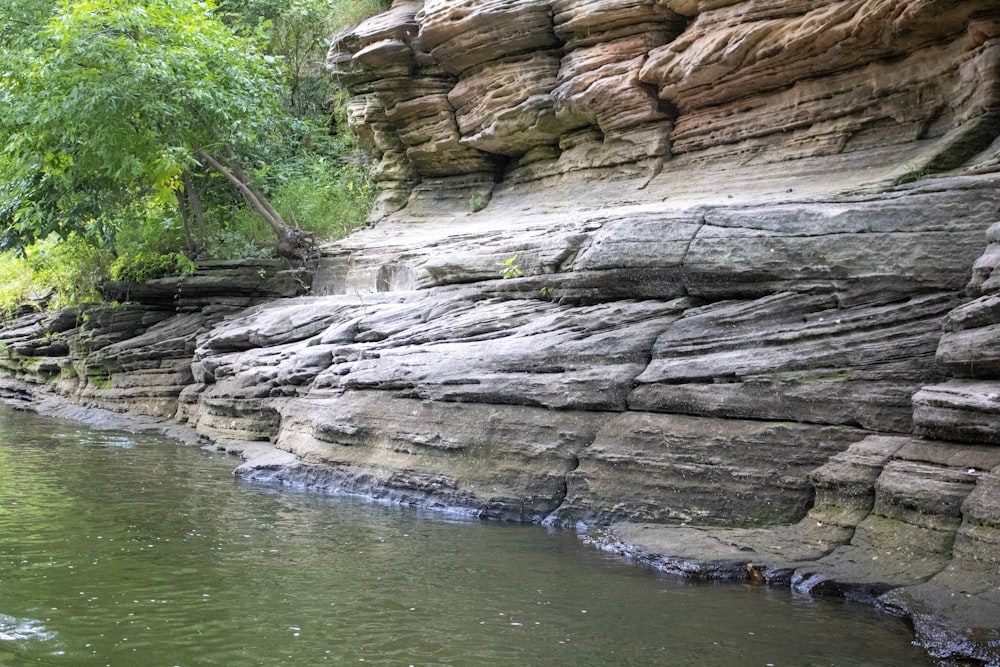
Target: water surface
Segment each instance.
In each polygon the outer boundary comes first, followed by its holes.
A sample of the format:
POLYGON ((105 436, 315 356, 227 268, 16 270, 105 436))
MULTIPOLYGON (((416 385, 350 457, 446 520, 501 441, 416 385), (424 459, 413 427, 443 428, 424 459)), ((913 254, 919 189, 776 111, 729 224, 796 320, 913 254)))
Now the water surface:
POLYGON ((794 596, 790 591, 732 584, 700 584, 652 572, 591 549, 571 533, 476 521, 338 497, 318 496, 244 483, 230 475, 239 460, 152 436, 90 430, 79 425, 0 407, 0 665, 462 665, 875 666, 930 665, 900 620, 839 600, 794 596))

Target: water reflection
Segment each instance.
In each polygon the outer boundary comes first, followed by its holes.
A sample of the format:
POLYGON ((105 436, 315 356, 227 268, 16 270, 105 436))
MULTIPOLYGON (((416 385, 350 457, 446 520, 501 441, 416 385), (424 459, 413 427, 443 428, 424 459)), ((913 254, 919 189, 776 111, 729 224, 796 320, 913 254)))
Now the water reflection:
POLYGON ((47 631, 40 622, 32 619, 20 619, 0 613, 0 641, 7 642, 25 642, 34 640, 47 641, 54 639, 54 633, 47 631))
POLYGON ((825 665, 930 665, 899 621, 841 601, 793 597, 787 590, 729 585, 698 585, 635 568, 585 546, 571 534, 536 528, 477 522, 340 498, 320 497, 250 485, 232 479, 233 459, 152 437, 99 432, 0 408, 0 664, 299 665, 330 664, 433 665, 825 665))

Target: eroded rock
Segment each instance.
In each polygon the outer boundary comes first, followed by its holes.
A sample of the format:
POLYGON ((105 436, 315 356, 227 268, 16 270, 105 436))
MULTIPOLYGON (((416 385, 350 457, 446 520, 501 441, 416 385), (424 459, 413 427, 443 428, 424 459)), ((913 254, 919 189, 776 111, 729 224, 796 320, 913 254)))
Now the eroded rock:
MULTIPOLYGON (((411 137, 392 147, 384 140, 377 152, 383 174, 408 173, 410 179, 386 178, 395 192, 408 191, 422 177, 459 176, 485 172, 519 185, 561 174, 642 164, 635 172, 664 182, 689 162, 753 162, 760 165, 858 153, 877 160, 895 160, 897 178, 913 179, 930 169, 953 169, 988 147, 995 136, 1000 25, 997 9, 989 0, 910 2, 891 0, 841 0, 819 4, 749 0, 719 3, 586 0, 519 1, 507 0, 395 2, 391 10, 337 37, 328 64, 370 109, 401 109, 399 95, 405 90, 405 106, 422 112, 392 114, 387 124, 368 112, 351 114, 364 137, 411 137), (482 162, 459 148, 478 149, 482 162)), ((410 200, 416 213, 421 196, 410 200)))
MULTIPOLYGON (((371 226, 325 250, 312 297, 280 299, 235 313, 259 293, 248 268, 203 285, 201 298, 169 281, 132 290, 157 304, 153 321, 137 310, 95 314, 99 327, 86 339, 75 309, 53 317, 25 314, 1 332, 7 393, 24 397, 51 389, 87 403, 175 414, 209 439, 253 458, 238 472, 248 478, 358 494, 512 520, 600 527, 599 543, 677 572, 779 583, 878 603, 911 616, 921 641, 936 655, 996 662, 997 433, 1000 218, 997 203, 1000 7, 988 0, 834 0, 822 3, 762 0, 396 0, 390 10, 336 36, 327 64, 353 97, 348 113, 363 148, 373 154, 381 193, 371 226), (226 281, 239 280, 245 292, 227 291, 226 281)), ((299 273, 285 272, 268 297, 294 296, 299 273)))

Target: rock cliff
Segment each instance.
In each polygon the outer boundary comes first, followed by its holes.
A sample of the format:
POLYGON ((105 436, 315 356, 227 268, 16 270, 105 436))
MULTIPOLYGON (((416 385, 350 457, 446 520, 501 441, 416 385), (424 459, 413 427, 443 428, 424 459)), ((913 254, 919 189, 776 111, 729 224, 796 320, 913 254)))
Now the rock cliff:
POLYGON ((588 528, 594 543, 680 573, 775 582, 872 602, 912 620, 919 640, 937 658, 1000 665, 1000 270, 1000 8, 993 0, 396 0, 389 10, 336 37, 328 61, 332 75, 352 91, 351 123, 373 157, 382 193, 370 227, 326 249, 305 296, 306 275, 272 268, 266 287, 256 268, 239 269, 244 298, 205 274, 201 296, 172 299, 175 284, 136 288, 136 305, 81 313, 25 314, 2 329, 6 394, 37 398, 52 391, 89 406, 171 417, 249 459, 237 472, 248 478, 454 509, 481 516, 588 528))

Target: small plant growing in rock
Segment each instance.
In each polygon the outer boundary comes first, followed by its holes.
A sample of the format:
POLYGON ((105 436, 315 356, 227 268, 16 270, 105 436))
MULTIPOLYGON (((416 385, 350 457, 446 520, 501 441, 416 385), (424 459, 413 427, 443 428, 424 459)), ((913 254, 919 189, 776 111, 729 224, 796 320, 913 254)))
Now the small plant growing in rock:
POLYGON ((501 265, 500 273, 504 280, 505 279, 517 278, 523 275, 523 272, 516 263, 517 257, 516 254, 506 259, 501 265))
POLYGON ((469 208, 470 212, 475 213, 484 209, 487 204, 487 200, 481 194, 473 194, 469 200, 469 208))
POLYGON ((893 185, 897 186, 915 182, 924 178, 928 175, 928 171, 926 165, 922 166, 918 166, 914 161, 906 161, 903 166, 905 172, 894 180, 893 185))

